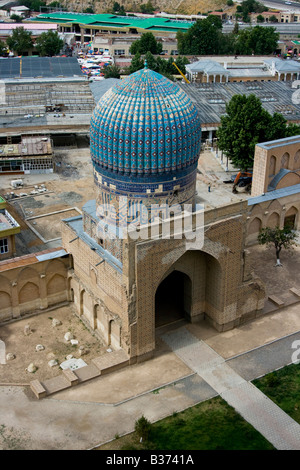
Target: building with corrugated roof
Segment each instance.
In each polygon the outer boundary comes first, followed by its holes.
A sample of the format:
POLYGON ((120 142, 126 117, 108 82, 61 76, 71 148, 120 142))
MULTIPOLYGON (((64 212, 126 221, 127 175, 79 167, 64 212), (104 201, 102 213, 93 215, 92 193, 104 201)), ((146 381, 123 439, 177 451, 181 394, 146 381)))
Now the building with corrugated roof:
POLYGON ((58 31, 62 33, 74 33, 76 41, 83 43, 88 43, 93 40, 96 34, 119 34, 136 35, 148 32, 152 32, 156 36, 176 37, 177 31, 186 32, 192 26, 193 22, 181 20, 181 21, 160 17, 153 17, 149 18, 129 16, 124 17, 112 14, 89 14, 79 13, 58 12, 54 13, 42 14, 30 19, 31 22, 37 22, 41 23, 46 22, 56 23, 58 26, 58 31))

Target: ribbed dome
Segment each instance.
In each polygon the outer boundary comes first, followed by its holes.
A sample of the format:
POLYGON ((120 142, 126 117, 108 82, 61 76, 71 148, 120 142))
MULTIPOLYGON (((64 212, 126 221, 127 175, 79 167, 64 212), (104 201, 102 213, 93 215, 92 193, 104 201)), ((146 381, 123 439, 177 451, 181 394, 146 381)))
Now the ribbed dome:
POLYGON ((190 99, 179 86, 161 75, 149 69, 145 68, 122 80, 109 90, 100 100, 95 109, 91 119, 90 138, 90 144, 92 160, 96 170, 101 172, 101 168, 125 175, 132 176, 145 176, 175 172, 193 165, 198 159, 200 151, 201 132, 200 121, 195 107, 190 99))

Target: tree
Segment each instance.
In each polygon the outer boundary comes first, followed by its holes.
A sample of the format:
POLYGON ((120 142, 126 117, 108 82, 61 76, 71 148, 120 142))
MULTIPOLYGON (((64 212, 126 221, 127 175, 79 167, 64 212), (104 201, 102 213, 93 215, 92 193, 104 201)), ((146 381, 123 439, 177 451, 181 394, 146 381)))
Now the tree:
POLYGON ((119 66, 112 64, 114 65, 110 65, 106 67, 105 67, 104 71, 104 75, 105 79, 110 78, 115 78, 119 79, 121 74, 120 67, 117 67, 119 66))
POLYGON ((50 31, 42 33, 38 38, 37 38, 35 46, 38 53, 42 56, 51 56, 56 55, 59 53, 62 48, 64 44, 63 40, 59 38, 57 31, 50 31))
POLYGON ((8 55, 7 54, 7 46, 1 39, 0 41, 0 56, 8 55))
POLYGON ((6 40, 8 46, 10 50, 16 52, 18 56, 19 55, 22 55, 33 47, 33 43, 31 33, 25 30, 24 27, 19 27, 15 29, 14 29, 11 36, 6 40))
POLYGON ((268 247, 274 247, 276 254, 276 266, 282 266, 280 259, 280 255, 282 248, 286 249, 290 249, 295 243, 296 234, 289 226, 285 226, 282 230, 278 227, 273 228, 267 227, 261 229, 258 236, 258 240, 259 244, 264 245, 268 247))
POLYGON ((138 53, 141 54, 146 54, 147 52, 151 52, 151 53, 156 55, 161 53, 162 51, 162 43, 157 41, 153 33, 147 32, 149 33, 143 33, 139 39, 133 42, 129 49, 130 53, 134 55, 138 53))
POLYGON ((144 65, 147 64, 147 67, 150 69, 155 71, 159 71, 159 67, 157 62, 154 56, 148 51, 145 55, 144 65))
POLYGON ((229 158, 237 168, 244 170, 252 168, 256 143, 287 137, 291 131, 293 136, 299 132, 299 126, 293 127, 288 126, 287 122, 281 114, 275 112, 273 116, 264 109, 260 100, 253 93, 248 96, 244 95, 234 95, 230 101, 226 106, 226 115, 221 116, 221 124, 217 132, 218 144, 219 149, 225 151, 229 158))
POLYGON ((181 32, 177 32, 177 41, 179 54, 184 55, 199 55, 218 54, 220 44, 223 38, 222 31, 222 22, 220 18, 210 14, 207 18, 201 20, 197 20, 185 33, 181 32))
POLYGON ((155 9, 152 4, 150 0, 145 4, 141 4, 140 7, 140 11, 145 14, 153 14, 153 13, 155 9))
POLYGON ((22 0, 22 5, 26 6, 28 8, 32 11, 38 12, 40 11, 40 7, 45 6, 46 6, 46 2, 42 0, 24 0, 23 2, 22 0))
POLYGON ((279 34, 274 27, 265 28, 258 25, 253 28, 246 29, 239 31, 235 45, 237 53, 245 55, 249 55, 253 53, 259 55, 267 55, 272 53, 276 50, 279 37, 279 34))
POLYGON ((144 68, 144 62, 141 58, 140 54, 138 52, 133 58, 129 67, 129 72, 130 74, 135 72, 143 68, 144 68))
POLYGON ((152 425, 150 421, 146 418, 143 415, 142 417, 135 421, 135 431, 138 435, 143 441, 147 441, 149 437, 152 427, 152 425))
POLYGON ((250 22, 250 18, 249 14, 252 13, 261 13, 268 10, 269 9, 259 2, 255 0, 245 0, 237 7, 237 11, 242 13, 242 17, 244 22, 250 22))
POLYGON ((269 115, 262 107, 260 100, 253 94, 248 96, 242 95, 234 95, 230 101, 226 106, 226 115, 221 117, 221 125, 217 132, 218 143, 218 147, 226 153, 235 166, 245 170, 252 168, 253 164, 255 145, 259 142, 265 141, 264 136, 270 122, 269 115))
POLYGON ((22 17, 16 14, 12 14, 10 17, 10 19, 15 21, 17 23, 22 23, 23 19, 22 17))
POLYGON ((271 15, 269 19, 269 22, 275 23, 279 21, 278 20, 276 16, 275 15, 271 15))
POLYGON ((262 15, 258 15, 257 18, 257 22, 259 23, 263 23, 264 21, 264 17, 262 15))

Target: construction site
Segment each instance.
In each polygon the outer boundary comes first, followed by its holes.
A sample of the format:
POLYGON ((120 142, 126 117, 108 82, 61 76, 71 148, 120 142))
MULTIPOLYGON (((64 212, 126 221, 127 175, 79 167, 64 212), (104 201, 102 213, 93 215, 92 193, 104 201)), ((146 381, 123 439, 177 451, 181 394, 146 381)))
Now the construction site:
MULTIPOLYGON (((91 83, 81 72, 77 60, 68 58, 68 69, 63 72, 49 58, 45 58, 43 76, 32 77, 34 67, 22 65, 22 76, 2 77, 3 99, 0 106, 0 195, 6 202, 6 208, 21 229, 15 235, 15 250, 13 258, 2 261, 0 268, 3 290, 1 301, 4 307, 0 313, 1 339, 6 343, 6 351, 16 357, 1 370, 0 382, 9 384, 18 383, 28 385, 33 379, 26 366, 33 363, 37 368, 34 379, 48 383, 47 393, 52 394, 62 389, 56 385, 50 386, 48 381, 61 376, 60 365, 70 356, 78 360, 84 355, 84 366, 100 359, 112 358, 110 344, 97 335, 97 320, 93 329, 84 322, 84 308, 79 320, 73 308, 74 300, 69 274, 73 272, 72 257, 62 243, 62 220, 75 220, 81 217, 83 205, 95 198, 94 178, 89 145, 90 118, 97 101, 115 83, 114 79, 91 83), (63 338, 68 331, 77 342, 73 344, 63 338), (61 322, 62 326, 49 329, 53 319, 61 322), (31 332, 24 341, 24 330, 29 324, 31 332), (56 367, 48 367, 51 360, 56 360, 56 367), (44 349, 36 350, 37 343, 41 343, 44 349), (59 75, 53 77, 55 69, 59 75)), ((227 100, 240 90, 250 93, 256 90, 245 83, 196 85, 182 83, 181 86, 197 106, 203 127, 201 151, 197 169, 196 187, 196 200, 213 220, 223 210, 242 210, 245 217, 246 248, 248 255, 245 271, 262 280, 266 288, 260 315, 276 313, 280 308, 298 303, 300 296, 297 286, 297 273, 300 253, 297 245, 292 256, 288 253, 283 256, 283 268, 275 273, 265 265, 274 266, 273 253, 257 245, 257 235, 261 225, 283 223, 285 217, 292 217, 295 230, 299 227, 299 202, 297 198, 298 184, 280 186, 266 196, 251 197, 250 188, 242 185, 233 190, 238 171, 218 149, 213 136, 227 100)), ((281 144, 291 157, 287 162, 278 154, 275 175, 279 172, 282 164, 286 176, 288 171, 294 175, 299 155, 299 138, 281 144)), ((170 354, 158 339, 156 355, 160 357, 170 354)), ((293 91, 290 83, 278 83, 281 92, 285 89, 290 97, 293 91)), ((259 84, 256 89, 262 94, 267 86, 274 88, 277 83, 259 84)), ((298 121, 298 104, 294 108, 293 120, 298 121)), ((67 242, 72 244, 76 239, 75 234, 67 242)), ((187 371, 183 367, 178 376, 183 376, 187 371)), ((16 58, 15 76, 20 65, 16 58)), ((118 355, 122 349, 115 348, 118 355)))

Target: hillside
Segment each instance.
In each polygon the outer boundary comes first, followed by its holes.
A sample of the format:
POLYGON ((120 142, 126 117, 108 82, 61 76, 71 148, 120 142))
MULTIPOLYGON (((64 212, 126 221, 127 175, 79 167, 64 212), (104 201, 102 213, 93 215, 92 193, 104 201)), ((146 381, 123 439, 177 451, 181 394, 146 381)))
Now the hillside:
MULTIPOLYGON (((222 8, 226 11, 226 1, 220 0, 160 0, 158 1, 152 0, 152 4, 157 10, 166 12, 166 13, 191 14, 204 13, 222 8)), ((93 8, 94 13, 104 13, 112 10, 115 0, 85 0, 85 3, 81 0, 64 0, 60 2, 62 7, 67 6, 69 11, 83 12, 88 7, 93 8)), ((144 0, 140 2, 129 0, 119 0, 119 4, 124 6, 126 11, 139 11, 139 5, 142 3, 148 3, 148 0, 144 0)), ((52 0, 49 1, 50 4, 52 0)))

